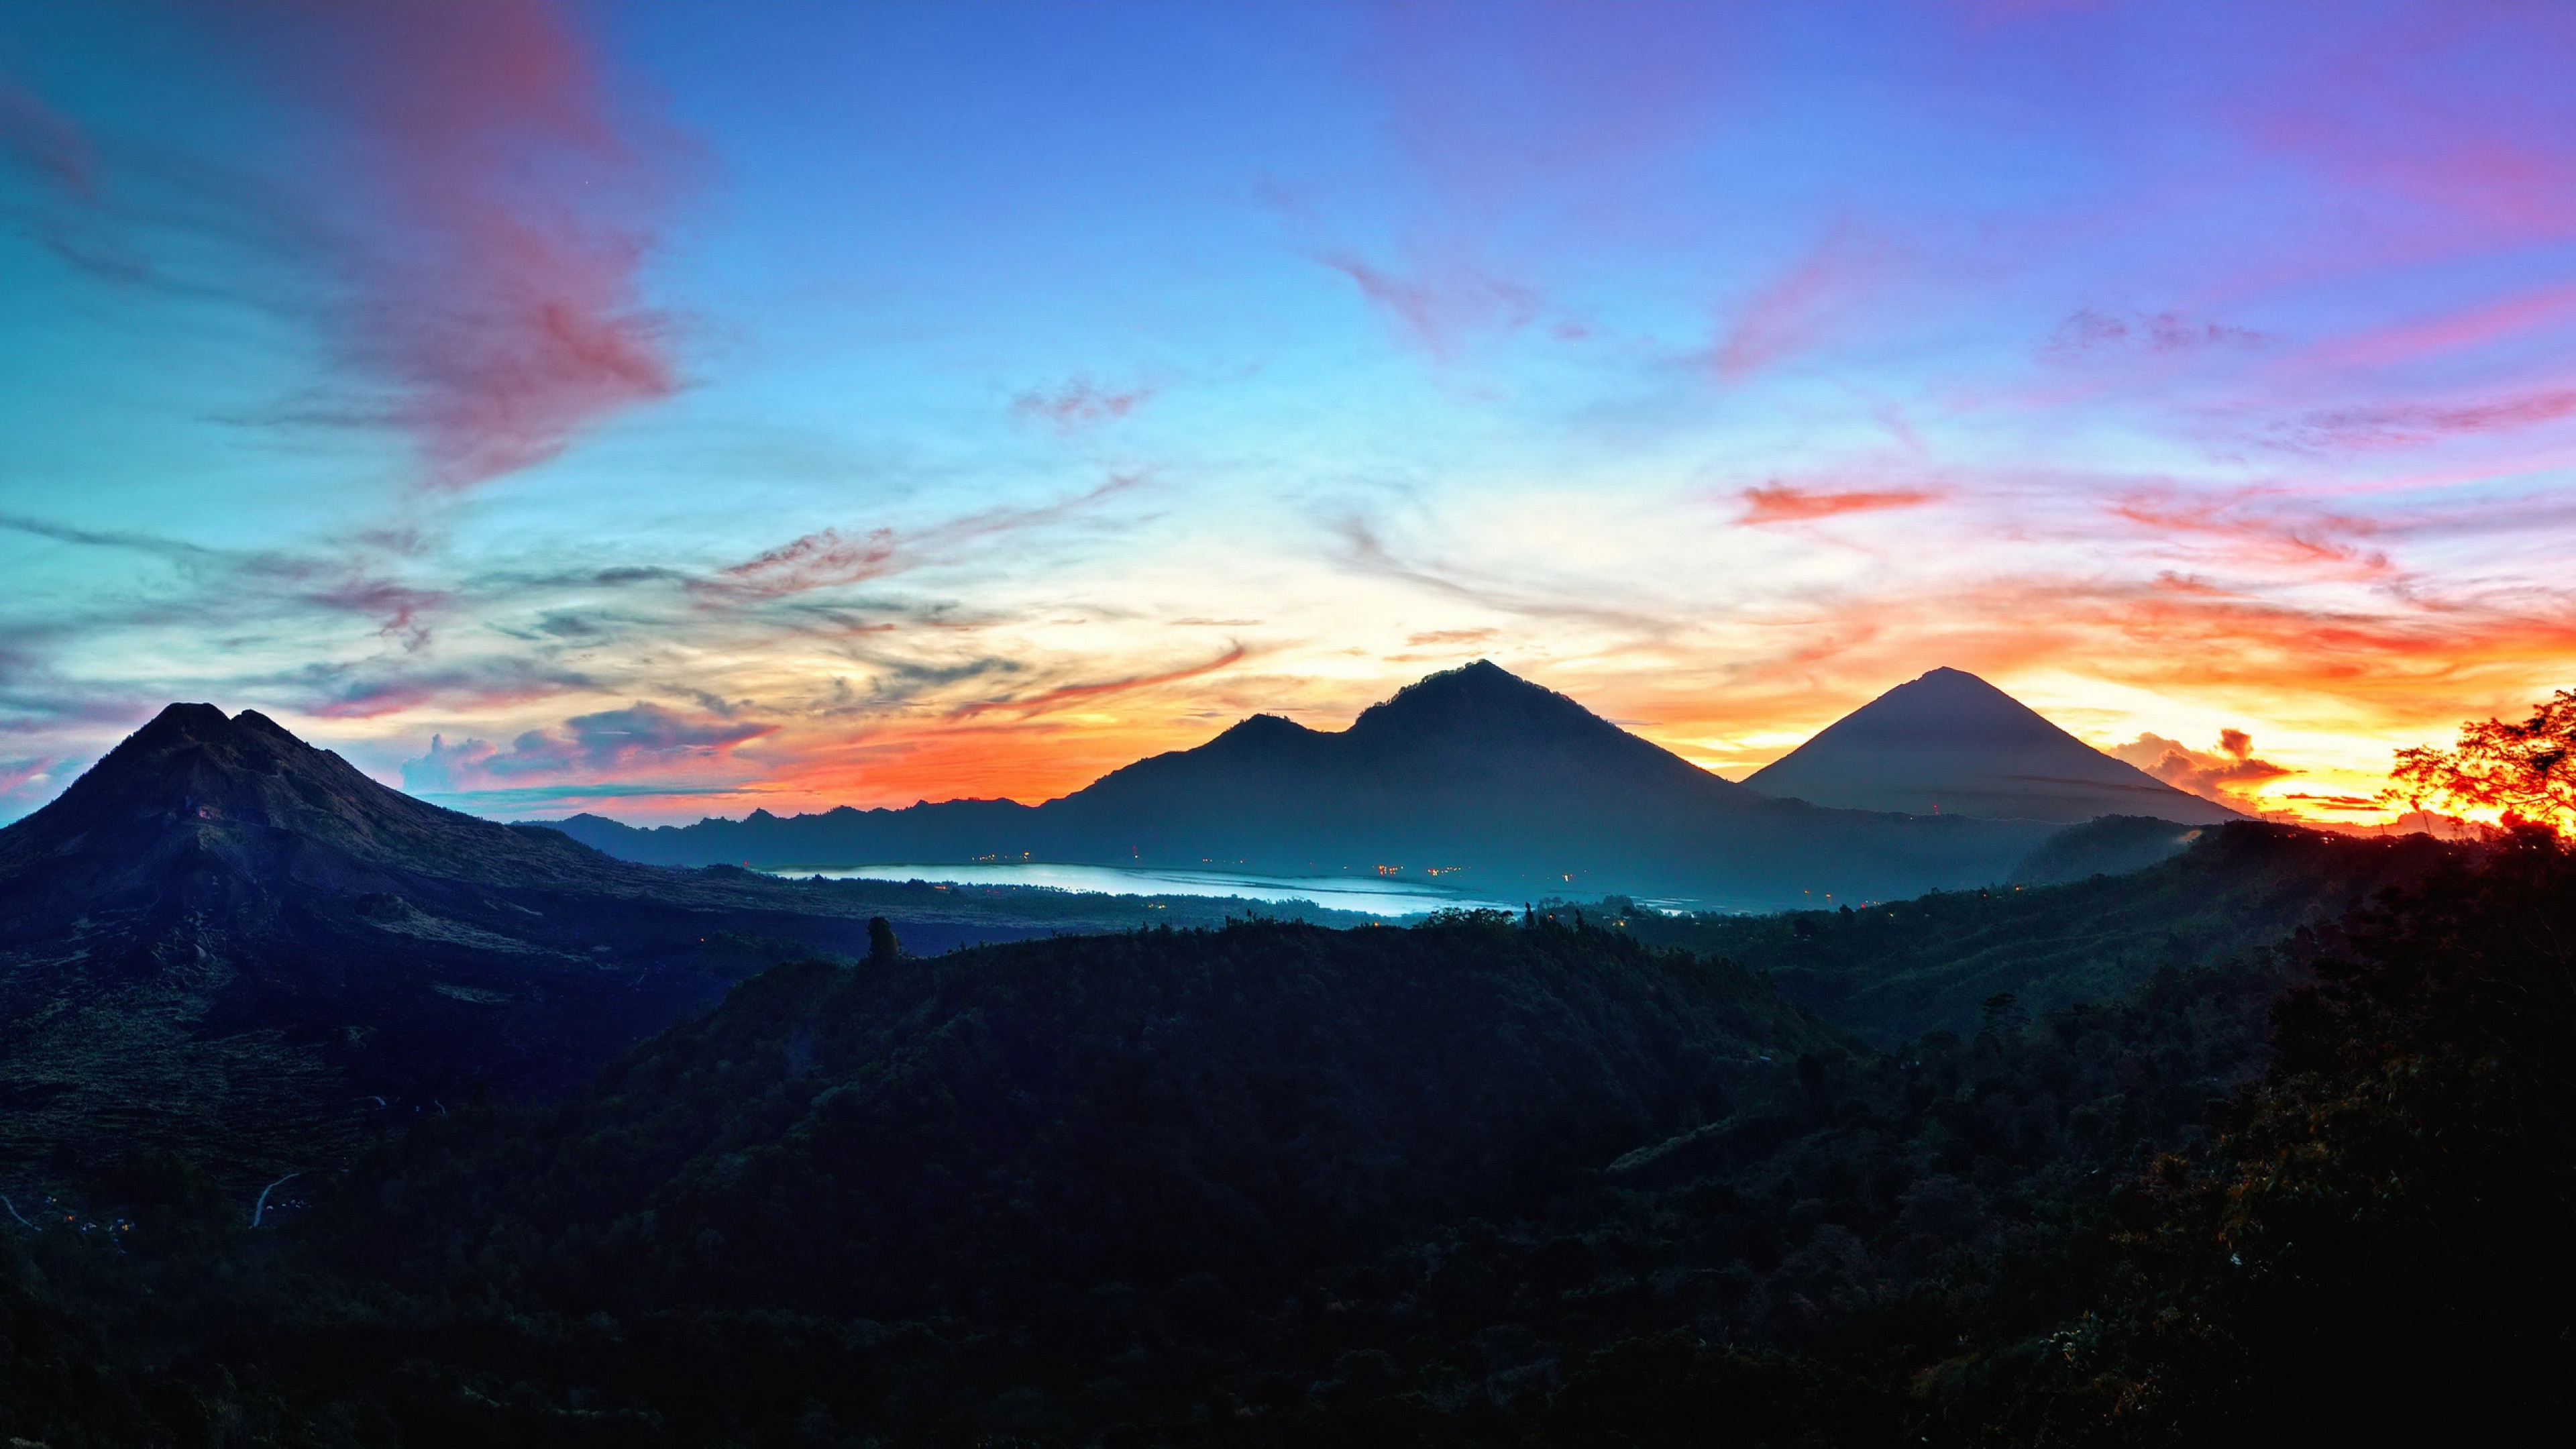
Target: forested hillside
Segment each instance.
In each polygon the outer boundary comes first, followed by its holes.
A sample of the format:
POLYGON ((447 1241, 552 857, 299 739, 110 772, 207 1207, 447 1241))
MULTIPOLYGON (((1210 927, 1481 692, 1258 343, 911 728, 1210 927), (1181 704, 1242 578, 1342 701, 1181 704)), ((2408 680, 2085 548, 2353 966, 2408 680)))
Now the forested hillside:
POLYGON ((1935 1030, 1881 1051, 1841 1038, 1723 961, 1651 948, 1611 923, 1481 918, 1339 933, 1280 923, 1084 938, 764 973, 555 1109, 474 1108, 440 1120, 255 1234, 172 1165, 143 1164, 62 1210, 98 1229, 16 1230, 7 1262, 0 1432, 65 1444, 430 1444, 1692 1445, 1719 1423, 1742 1444, 2191 1445, 2316 1429, 2498 1437, 2514 1416, 2564 1411, 2576 1285, 2574 856, 2542 831, 2501 844, 2424 856, 2406 887, 2264 950, 2156 970, 2122 999, 2030 1012, 1998 993, 1967 1032, 1935 1030))
POLYGON ((2241 822, 2207 828, 2183 853, 2142 870, 2052 885, 1939 892, 1913 899, 1753 916, 1708 914, 1677 918, 1614 904, 1611 919, 1643 941, 1727 957, 1766 975, 1786 997, 1877 1043, 1890 1046, 1932 1029, 1973 1031, 1989 998, 2011 992, 2025 1009, 2040 1014, 2075 1003, 2120 1001, 2162 969, 2211 966, 2249 958, 2302 926, 2329 923, 2386 887, 2412 881, 2455 852, 2429 836, 2363 839, 2295 827, 2241 822))

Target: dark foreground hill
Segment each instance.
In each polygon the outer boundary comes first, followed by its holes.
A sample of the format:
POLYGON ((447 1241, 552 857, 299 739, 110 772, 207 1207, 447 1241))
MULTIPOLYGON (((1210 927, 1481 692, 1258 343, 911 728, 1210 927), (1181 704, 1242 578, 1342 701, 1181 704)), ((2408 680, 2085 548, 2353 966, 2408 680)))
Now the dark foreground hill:
POLYGON ((115 1156, 175 1147, 231 1185, 340 1161, 371 1126, 454 1106, 479 1090, 541 1096, 575 1086, 617 1051, 715 996, 742 974, 798 955, 865 953, 870 915, 889 914, 916 948, 1135 922, 1155 906, 874 883, 787 883, 737 871, 671 871, 615 860, 545 828, 510 827, 439 809, 390 790, 255 713, 174 704, 51 803, 0 833, 0 1188, 64 1180, 115 1156))
POLYGON ((1767 797, 1702 770, 1552 692, 1483 662, 1423 679, 1334 733, 1254 715, 1204 745, 1135 762, 1064 798, 1029 808, 1005 801, 957 801, 892 810, 842 809, 784 820, 759 811, 747 819, 641 831, 590 815, 560 822, 566 832, 613 855, 666 864, 736 862, 779 867, 1029 858, 1064 862, 1221 867, 1274 875, 1454 871, 1453 881, 1492 897, 1614 890, 1736 909, 1904 896, 2000 881, 2049 832, 2045 824, 1835 810, 1767 797))
POLYGON ((881 967, 788 966, 743 984, 716 1013, 648 1043, 561 1107, 461 1111, 324 1191, 316 1209, 253 1234, 135 1185, 121 1253, 62 1227, 0 1230, 0 1433, 60 1444, 887 1445, 1688 1445, 2179 1446, 2227 1442, 2493 1442, 2568 1411, 2576 1324, 2576 1110, 2566 1065, 2576 1026, 2576 857, 2529 834, 2437 859, 2410 889, 2252 961, 2160 971, 2134 996, 1926 1034, 1884 1054, 1837 1048, 1738 972, 1594 928, 1479 920, 1343 935, 1270 925, 1019 945, 881 967))
MULTIPOLYGON (((1786 997, 1873 1041, 1892 1045, 1935 1028, 1974 1033, 1994 996, 2010 992, 2019 1011, 2042 1015, 2075 1003, 2123 1000, 2164 970, 2211 967, 2251 958, 2301 928, 2328 925, 2390 886, 2407 886, 2461 852, 2424 835, 2365 839, 2288 826, 2239 822, 2202 830, 2186 849, 2142 870, 2041 886, 1950 892, 1852 910, 1806 911, 1763 917, 1622 915, 1624 927, 1649 942, 1719 955, 1766 974, 1786 997)), ((2116 821, 2067 831, 2078 840, 2133 833, 2116 821)))
POLYGON ((2078 822, 2105 815, 2149 816, 2191 825, 2243 818, 2234 810, 2167 784, 2086 744, 1987 682, 1964 671, 1941 667, 1899 686, 1829 726, 1795 750, 1745 779, 1746 786, 1770 795, 1842 808, 2078 822))
POLYGON ((2409 888, 2273 951, 2213 968, 2163 968, 2136 995, 1926 1034, 1885 1053, 1842 1049, 1740 972, 1596 928, 1486 920, 1340 934, 1274 925, 1033 943, 871 967, 783 966, 618 1062, 596 1087, 552 1109, 475 1108, 440 1118, 260 1232, 192 1198, 183 1173, 129 1174, 115 1197, 0 1225, 0 1433, 52 1444, 595 1445, 1491 1446, 1742 1445, 2179 1446, 2236 1441, 2493 1442, 2568 1411, 2576 1324, 2576 1106, 2567 1065, 2576 1030, 2576 856, 2531 832, 2437 857, 2409 888))
POLYGON ((1629 1149, 1719 1113, 1765 1058, 1838 1047, 1839 1038, 1743 972, 1603 933, 1524 927, 1496 916, 1399 930, 1336 931, 1271 922, 1002 945, 883 967, 784 967, 736 987, 719 1010, 639 1048, 559 1109, 442 1133, 356 1209, 411 1272, 433 1272, 456 1251, 475 1257, 531 1235, 560 1244, 526 1261, 529 1278, 578 1299, 613 1281, 622 1305, 774 1306, 879 1319, 1048 1313, 1044 1283, 1117 1281, 1151 1297, 1200 1272, 1253 1299, 1290 1292, 1306 1272, 1466 1212, 1533 1211, 1629 1149))

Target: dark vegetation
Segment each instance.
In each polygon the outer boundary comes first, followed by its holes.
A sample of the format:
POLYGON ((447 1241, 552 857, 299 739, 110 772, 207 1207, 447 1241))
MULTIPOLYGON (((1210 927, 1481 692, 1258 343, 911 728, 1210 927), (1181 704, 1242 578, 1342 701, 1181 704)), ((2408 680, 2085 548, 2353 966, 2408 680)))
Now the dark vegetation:
MULTIPOLYGON (((462 1109, 316 1192, 278 1228, 254 1233, 181 1162, 139 1161, 88 1188, 93 1232, 12 1230, 0 1295, 0 1432, 46 1443, 801 1444, 2194 1444, 2264 1438, 2499 1438, 2516 1417, 2564 1413, 2576 1316, 2576 860, 2555 837, 2529 830, 2478 850, 2408 847, 2405 885, 2267 951, 2155 964, 2115 997, 2032 1012, 2001 993, 1973 1023, 1872 1051, 1777 1000, 1755 975, 1597 923, 1476 919, 1344 934, 1279 923, 1041 942, 854 966, 790 965, 741 984, 717 1011, 641 1046, 560 1107, 462 1109)), ((2282 875, 2326 859, 2368 873, 2399 857, 2255 831, 2282 875)), ((1924 929, 1998 930, 1931 913, 1924 929)))
POLYGON ((1762 916, 1699 915, 1675 918, 1612 901, 1612 920, 1644 941, 1727 957, 1765 974, 1785 997, 1888 1047, 1930 1030, 1974 1031, 1989 998, 2007 992, 2036 1014, 2079 1003, 2117 1001, 2161 970, 2220 966, 2305 927, 2331 923, 2384 888, 2418 878, 2449 850, 2426 836, 2362 839, 2282 826, 2240 822, 2206 828, 2193 849, 2126 876, 2100 875, 2047 888, 2005 886, 1762 916))
POLYGON ((2204 827, 2183 825, 2152 816, 2108 815, 2059 831, 2022 860, 2003 884, 2020 887, 2055 885, 2088 879, 2096 875, 2121 875, 2148 868, 2180 854, 2205 833, 2204 827))

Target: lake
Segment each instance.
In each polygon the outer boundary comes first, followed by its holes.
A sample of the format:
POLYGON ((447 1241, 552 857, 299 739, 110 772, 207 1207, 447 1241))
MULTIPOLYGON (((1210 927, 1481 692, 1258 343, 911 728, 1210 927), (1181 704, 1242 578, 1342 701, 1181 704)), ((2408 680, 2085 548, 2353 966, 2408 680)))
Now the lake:
POLYGON ((1007 864, 880 864, 821 869, 781 869, 774 874, 798 878, 856 879, 1028 886, 1117 895, 1188 895, 1274 901, 1303 900, 1319 907, 1393 917, 1424 915, 1441 909, 1486 908, 1520 911, 1519 903, 1488 900, 1423 884, 1350 877, 1279 878, 1200 869, 1015 863, 1007 864))

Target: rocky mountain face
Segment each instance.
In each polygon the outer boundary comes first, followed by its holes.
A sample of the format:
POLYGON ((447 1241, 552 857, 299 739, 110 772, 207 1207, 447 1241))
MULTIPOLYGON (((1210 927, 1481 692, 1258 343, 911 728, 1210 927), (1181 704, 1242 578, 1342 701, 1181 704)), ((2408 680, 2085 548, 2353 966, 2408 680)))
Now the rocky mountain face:
POLYGON ((2146 816, 2186 824, 2209 824, 2243 818, 2239 812, 2167 784, 2082 742, 1991 684, 1964 671, 1941 667, 1899 686, 1829 726, 1791 753, 1745 779, 1746 785, 1769 796, 1849 809, 2072 822, 2108 815, 2146 816))
POLYGON ((562 822, 565 832, 618 856, 677 864, 729 861, 778 866, 1028 858, 1079 863, 1216 867, 1279 875, 1391 872, 1418 878, 1435 869, 1472 891, 1518 897, 1613 890, 1749 909, 1835 898, 1886 898, 2000 880, 2048 831, 2027 822, 1910 818, 1776 800, 1713 775, 1542 687, 1482 662, 1425 678, 1365 712, 1346 731, 1318 731, 1275 716, 1252 716, 1201 747, 1139 760, 1066 797, 1033 807, 969 801, 781 818, 768 816, 642 831, 590 816, 562 822))

